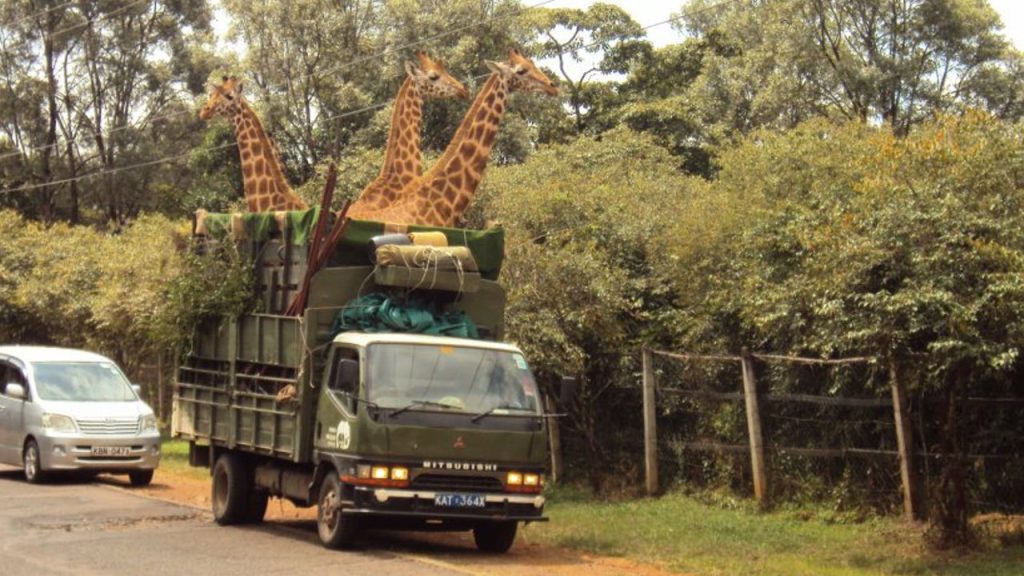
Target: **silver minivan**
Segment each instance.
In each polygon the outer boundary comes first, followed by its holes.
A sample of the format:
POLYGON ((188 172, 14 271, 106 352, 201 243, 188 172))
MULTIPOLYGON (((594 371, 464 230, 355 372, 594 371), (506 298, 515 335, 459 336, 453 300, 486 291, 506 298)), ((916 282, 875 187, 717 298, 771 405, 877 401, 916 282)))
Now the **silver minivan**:
POLYGON ((0 463, 22 466, 27 480, 34 483, 42 481, 48 473, 74 470, 90 472, 127 473, 133 486, 149 485, 160 460, 160 438, 156 419, 151 408, 140 399, 137 387, 132 386, 116 364, 104 356, 80 350, 30 346, 0 346, 0 463))

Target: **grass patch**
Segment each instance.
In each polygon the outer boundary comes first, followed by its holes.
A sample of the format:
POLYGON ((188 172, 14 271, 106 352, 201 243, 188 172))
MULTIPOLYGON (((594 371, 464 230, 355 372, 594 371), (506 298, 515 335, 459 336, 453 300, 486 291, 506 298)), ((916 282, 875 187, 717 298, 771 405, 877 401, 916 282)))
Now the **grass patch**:
POLYGON ((761 515, 745 501, 734 502, 730 508, 702 503, 691 497, 671 493, 660 498, 612 502, 600 501, 576 491, 562 489, 551 492, 547 510, 552 522, 530 526, 527 533, 532 540, 598 554, 620 556, 642 562, 654 563, 674 571, 713 575, 750 574, 787 576, 804 575, 949 575, 1002 576, 1021 575, 1024 564, 1024 546, 1001 547, 991 542, 986 548, 967 554, 935 554, 923 548, 922 528, 893 519, 879 517, 858 523, 836 523, 832 516, 807 509, 778 511, 761 515))
POLYGON ((189 446, 187 441, 170 439, 164 438, 161 444, 161 460, 160 467, 166 470, 174 473, 201 479, 209 478, 209 471, 205 468, 195 467, 189 466, 189 446))

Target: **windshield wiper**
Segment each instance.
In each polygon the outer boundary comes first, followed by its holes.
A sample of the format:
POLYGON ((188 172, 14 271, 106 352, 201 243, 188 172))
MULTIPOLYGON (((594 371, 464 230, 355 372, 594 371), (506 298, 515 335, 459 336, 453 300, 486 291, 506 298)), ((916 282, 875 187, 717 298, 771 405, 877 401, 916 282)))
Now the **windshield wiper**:
POLYGON ((396 409, 389 414, 389 417, 393 417, 405 412, 417 406, 425 406, 438 407, 448 409, 457 409, 457 407, 452 405, 429 400, 415 400, 403 407, 396 409))
POLYGON ((520 406, 506 405, 498 405, 474 416, 470 421, 474 423, 498 410, 512 410, 527 411, 534 412, 529 408, 525 408, 520 406))

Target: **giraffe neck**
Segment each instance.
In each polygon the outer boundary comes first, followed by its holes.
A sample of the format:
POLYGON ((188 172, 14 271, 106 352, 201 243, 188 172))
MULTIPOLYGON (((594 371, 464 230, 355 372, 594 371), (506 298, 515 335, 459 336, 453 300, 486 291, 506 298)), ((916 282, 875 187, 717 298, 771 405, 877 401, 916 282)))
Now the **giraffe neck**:
POLYGON ((410 174, 417 178, 423 173, 420 140, 420 135, 422 124, 422 112, 423 98, 421 92, 411 78, 406 77, 398 92, 393 109, 385 156, 380 176, 410 174))
POLYGON ((419 89, 408 76, 400 88, 394 104, 384 161, 379 176, 364 188, 357 200, 350 209, 350 213, 357 216, 364 212, 383 209, 395 203, 403 187, 421 176, 423 172, 420 139, 423 97, 419 89))
POLYGON ((438 210, 439 206, 433 207, 448 225, 454 224, 457 218, 464 212, 482 179, 502 119, 506 110, 506 102, 510 93, 508 77, 494 72, 488 79, 477 95, 450 143, 439 160, 423 177, 423 182, 433 190, 442 192, 439 202, 446 204, 451 211, 450 216, 447 210, 438 210))
POLYGON ((249 211, 253 212, 304 209, 308 206, 293 192, 284 177, 283 169, 275 147, 265 132, 255 112, 243 101, 239 103, 240 109, 234 117, 236 140, 240 155, 243 174, 243 190, 249 211))

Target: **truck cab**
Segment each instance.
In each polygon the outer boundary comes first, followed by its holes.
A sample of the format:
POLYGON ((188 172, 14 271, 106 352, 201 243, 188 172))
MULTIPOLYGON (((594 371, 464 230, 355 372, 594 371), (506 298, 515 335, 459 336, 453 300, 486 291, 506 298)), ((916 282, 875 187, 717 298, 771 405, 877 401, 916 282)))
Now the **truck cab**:
POLYGON ((342 333, 333 340, 317 409, 314 460, 319 467, 337 473, 321 489, 320 500, 340 500, 339 513, 321 519, 321 530, 332 532, 347 522, 376 527, 465 530, 472 528, 479 547, 501 552, 513 542, 517 521, 544 521, 542 492, 547 454, 547 437, 543 405, 536 382, 521 351, 512 345, 470 339, 387 333, 342 333))

